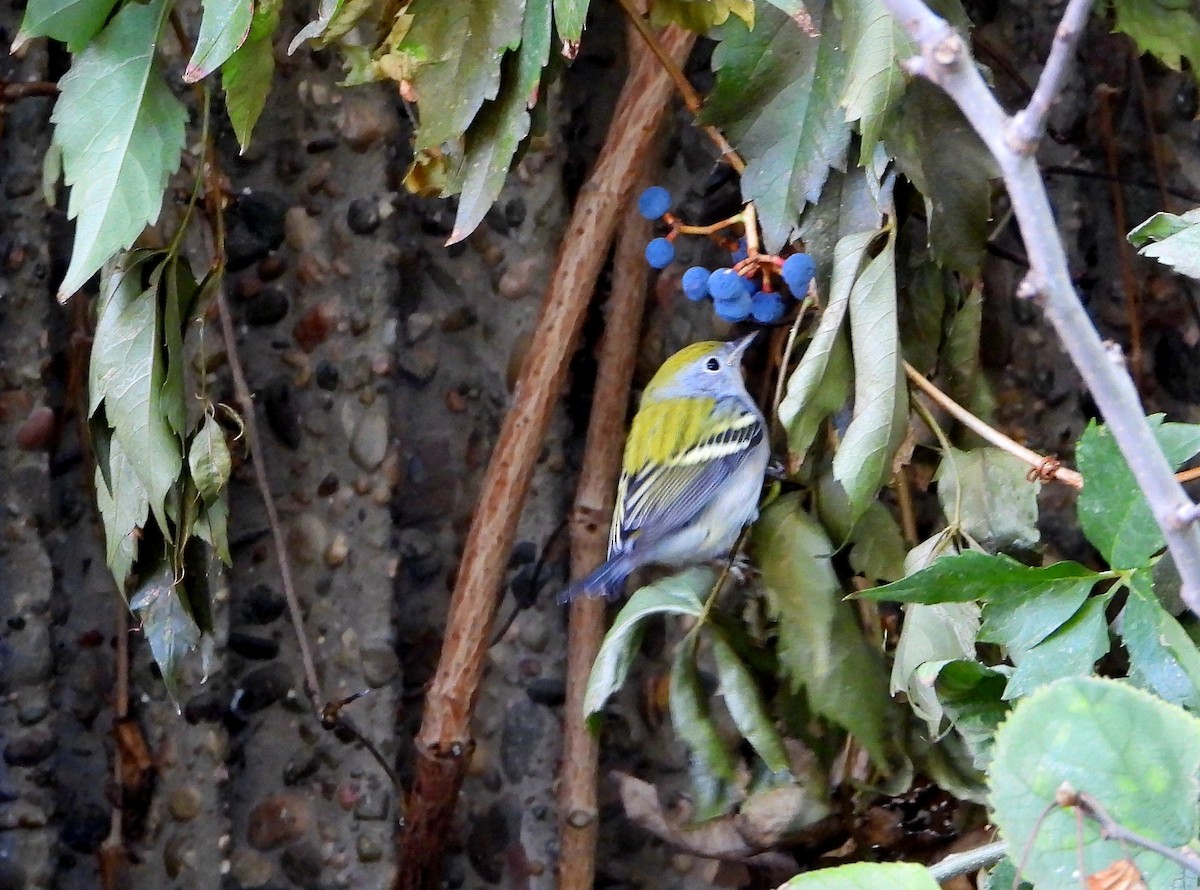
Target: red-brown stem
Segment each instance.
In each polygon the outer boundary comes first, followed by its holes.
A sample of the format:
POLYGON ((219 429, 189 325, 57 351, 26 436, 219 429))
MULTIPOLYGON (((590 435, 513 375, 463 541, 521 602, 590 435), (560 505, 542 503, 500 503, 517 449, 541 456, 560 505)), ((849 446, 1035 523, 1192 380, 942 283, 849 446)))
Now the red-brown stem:
MULTIPOLYGON (((418 757, 406 826, 400 838, 400 868, 395 886, 401 890, 434 890, 440 886, 441 861, 453 811, 473 746, 469 724, 478 691, 500 588, 516 531, 515 518, 520 514, 589 301, 609 244, 670 100, 672 83, 652 54, 638 42, 631 47, 632 68, 617 105, 608 137, 594 170, 580 194, 557 257, 534 337, 514 392, 513 401, 493 451, 465 547, 451 602, 441 656, 425 705, 422 726, 416 739, 418 757)), ((668 27, 660 41, 673 58, 685 58, 695 36, 676 27, 668 27)))
MULTIPOLYGON (((572 578, 581 578, 607 559, 608 533, 625 437, 625 425, 649 275, 643 252, 653 227, 631 207, 621 227, 614 256, 613 292, 608 304, 604 336, 601 343, 585 451, 570 527, 572 578)), ((568 635, 567 689, 563 761, 559 801, 561 832, 559 890, 589 890, 594 884, 595 849, 598 831, 597 773, 598 769, 598 741, 586 724, 583 706, 589 676, 605 632, 605 602, 601 599, 580 598, 572 602, 568 635)))

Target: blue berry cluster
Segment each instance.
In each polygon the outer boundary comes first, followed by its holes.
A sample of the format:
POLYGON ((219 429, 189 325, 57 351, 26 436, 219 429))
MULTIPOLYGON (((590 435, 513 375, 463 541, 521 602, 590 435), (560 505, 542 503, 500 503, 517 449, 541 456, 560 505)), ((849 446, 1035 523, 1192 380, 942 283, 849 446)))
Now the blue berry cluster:
MULTIPOLYGON (((748 259, 746 239, 742 237, 730 252, 731 266, 712 270, 694 265, 682 275, 682 290, 689 299, 696 301, 711 297, 717 315, 731 323, 751 319, 761 324, 771 324, 780 320, 785 312, 784 298, 778 291, 770 289, 771 277, 762 264, 751 265, 747 274, 740 274, 734 267, 748 259), (763 287, 754 279, 761 277, 763 287)), ((808 254, 798 253, 790 256, 779 265, 772 266, 795 298, 806 294, 815 272, 815 264, 808 254)), ((659 186, 651 186, 638 197, 638 211, 647 220, 658 220, 668 214, 671 202, 669 191, 659 186)), ((647 244, 645 255, 650 266, 662 270, 674 260, 675 248, 671 237, 656 237, 647 244)), ((679 231, 671 219, 672 236, 679 231)), ((778 259, 767 258, 769 262, 779 263, 778 259)))

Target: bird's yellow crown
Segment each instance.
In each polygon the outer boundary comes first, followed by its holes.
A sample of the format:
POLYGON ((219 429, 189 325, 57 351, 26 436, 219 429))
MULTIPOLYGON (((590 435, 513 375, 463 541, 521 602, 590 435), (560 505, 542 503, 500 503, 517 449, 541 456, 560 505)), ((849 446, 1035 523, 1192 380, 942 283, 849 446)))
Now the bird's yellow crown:
POLYGON ((701 341, 687 346, 675 353, 664 362, 654 375, 644 391, 644 397, 649 396, 669 383, 678 375, 680 371, 705 356, 713 353, 727 344, 720 341, 701 341))

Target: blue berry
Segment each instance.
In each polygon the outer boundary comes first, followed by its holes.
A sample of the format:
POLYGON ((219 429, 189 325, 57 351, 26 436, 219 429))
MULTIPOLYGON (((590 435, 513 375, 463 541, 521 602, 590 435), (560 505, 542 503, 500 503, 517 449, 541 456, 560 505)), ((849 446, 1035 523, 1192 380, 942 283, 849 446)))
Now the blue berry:
POLYGON ((638 199, 637 205, 639 214, 646 219, 652 221, 659 219, 670 209, 671 201, 670 193, 664 188, 660 186, 651 186, 641 193, 638 199))
POLYGON ((645 256, 649 265, 656 269, 663 269, 674 259, 675 251, 674 245, 667 239, 662 236, 649 241, 645 250, 645 256))
POLYGON ((744 291, 740 292, 732 297, 723 299, 714 299, 714 310, 718 316, 727 321, 734 322, 744 321, 750 314, 752 309, 752 300, 749 294, 744 291))
POLYGON ((752 296, 751 316, 758 322, 762 324, 770 324, 779 320, 784 315, 784 306, 779 293, 759 291, 752 296))
POLYGON ((741 278, 741 284, 746 293, 752 296, 755 293, 759 291, 759 284, 751 277, 741 278))
POLYGON ((807 293, 809 285, 815 273, 815 263, 810 255, 803 253, 790 255, 783 263, 781 274, 793 296, 799 299, 803 298, 807 293))
POLYGON ((715 300, 729 300, 737 297, 744 292, 741 277, 730 268, 723 268, 715 270, 709 277, 707 284, 709 291, 715 300))
POLYGON ((731 261, 734 265, 748 257, 747 243, 745 238, 741 238, 735 251, 731 252, 731 261))
POLYGON ((700 266, 693 266, 684 272, 681 283, 684 294, 691 300, 698 301, 708 296, 708 281, 710 274, 709 270, 700 266))

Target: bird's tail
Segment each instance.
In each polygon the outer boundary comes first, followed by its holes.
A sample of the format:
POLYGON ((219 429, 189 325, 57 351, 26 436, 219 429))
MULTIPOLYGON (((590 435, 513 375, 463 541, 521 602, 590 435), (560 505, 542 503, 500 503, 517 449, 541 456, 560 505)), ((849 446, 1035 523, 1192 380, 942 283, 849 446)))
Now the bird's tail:
POLYGON ((620 553, 613 556, 596 569, 584 577, 574 582, 559 594, 558 599, 559 603, 567 603, 581 595, 585 595, 592 598, 603 596, 611 598, 620 593, 623 583, 634 568, 628 553, 620 553))

